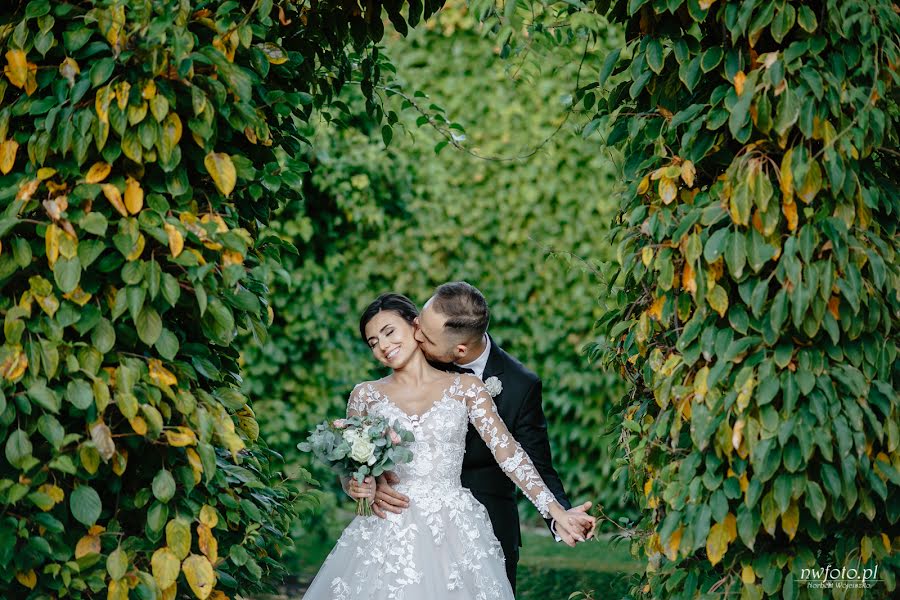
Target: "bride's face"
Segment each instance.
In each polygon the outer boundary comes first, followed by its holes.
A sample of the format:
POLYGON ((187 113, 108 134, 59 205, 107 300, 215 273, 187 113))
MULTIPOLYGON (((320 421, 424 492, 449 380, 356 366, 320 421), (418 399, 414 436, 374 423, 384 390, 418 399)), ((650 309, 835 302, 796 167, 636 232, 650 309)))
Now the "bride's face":
POLYGON ((406 364, 419 348, 414 336, 414 328, 395 312, 389 311, 380 311, 365 325, 366 340, 376 359, 386 366, 396 370, 406 364))

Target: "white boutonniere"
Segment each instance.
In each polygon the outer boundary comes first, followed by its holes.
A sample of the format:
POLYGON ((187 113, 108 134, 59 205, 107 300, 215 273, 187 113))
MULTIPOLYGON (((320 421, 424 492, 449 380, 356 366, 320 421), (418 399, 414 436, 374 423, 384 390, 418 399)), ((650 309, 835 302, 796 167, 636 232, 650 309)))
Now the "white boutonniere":
POLYGON ((501 382, 496 376, 492 376, 487 379, 484 383, 485 387, 492 397, 498 396, 502 391, 503 387, 501 382))

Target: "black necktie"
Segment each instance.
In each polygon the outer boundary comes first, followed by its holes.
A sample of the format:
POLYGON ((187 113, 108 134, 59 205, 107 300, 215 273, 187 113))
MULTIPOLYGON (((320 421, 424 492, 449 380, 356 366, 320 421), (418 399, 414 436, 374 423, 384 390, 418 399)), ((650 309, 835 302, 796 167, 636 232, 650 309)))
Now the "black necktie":
POLYGON ((473 369, 460 366, 457 365, 458 372, 461 373, 470 374, 474 374, 474 370, 473 369))

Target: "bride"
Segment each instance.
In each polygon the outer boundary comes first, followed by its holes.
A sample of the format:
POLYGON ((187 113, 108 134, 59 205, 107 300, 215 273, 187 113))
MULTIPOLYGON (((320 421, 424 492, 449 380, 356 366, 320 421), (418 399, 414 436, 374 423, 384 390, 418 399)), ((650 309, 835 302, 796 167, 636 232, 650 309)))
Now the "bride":
MULTIPOLYGON (((399 514, 389 513, 386 519, 357 516, 345 530, 303 597, 307 600, 514 600, 514 595, 505 570, 503 553, 485 509, 460 482, 467 427, 471 421, 506 474, 518 485, 544 518, 552 518, 578 541, 592 536, 595 518, 566 512, 543 482, 529 457, 511 435, 498 415, 494 401, 478 377, 444 372, 428 364, 413 335, 417 308, 407 297, 397 294, 383 294, 368 307, 360 319, 360 332, 377 360, 393 372, 382 379, 357 385, 349 397, 347 416, 379 415, 412 431, 416 437, 411 446, 413 461, 395 468, 401 482, 394 488, 409 497, 409 508, 399 514)), ((374 500, 376 483, 370 476, 361 484, 344 478, 344 489, 352 498, 374 500)))

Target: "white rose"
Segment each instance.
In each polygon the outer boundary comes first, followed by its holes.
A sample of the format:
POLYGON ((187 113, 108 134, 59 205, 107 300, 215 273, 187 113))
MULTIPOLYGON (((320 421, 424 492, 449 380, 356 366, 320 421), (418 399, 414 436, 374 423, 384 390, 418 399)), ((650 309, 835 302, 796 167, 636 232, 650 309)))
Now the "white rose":
POLYGON ((375 445, 370 441, 363 438, 358 438, 352 442, 350 456, 355 461, 361 463, 367 463, 374 458, 375 445))
POLYGON ((492 376, 487 379, 484 383, 485 387, 491 396, 494 397, 498 396, 502 391, 502 382, 496 376, 492 376))
POLYGON ((342 436, 344 440, 352 445, 359 436, 357 430, 353 429, 346 429, 342 432, 342 436))

